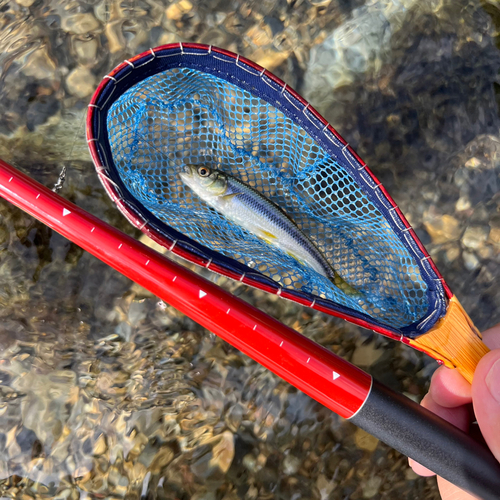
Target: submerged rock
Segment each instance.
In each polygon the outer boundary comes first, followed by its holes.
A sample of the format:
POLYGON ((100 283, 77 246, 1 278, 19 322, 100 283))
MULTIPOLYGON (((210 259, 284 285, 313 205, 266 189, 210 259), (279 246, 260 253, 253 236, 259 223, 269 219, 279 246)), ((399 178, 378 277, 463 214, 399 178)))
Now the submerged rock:
POLYGON ((347 86, 365 73, 379 70, 388 61, 390 54, 390 43, 392 34, 401 26, 402 20, 416 2, 415 0, 370 0, 362 6, 353 10, 351 18, 337 28, 319 45, 312 48, 307 71, 304 80, 304 88, 306 99, 321 103, 322 107, 327 106, 335 97, 335 88, 347 86))

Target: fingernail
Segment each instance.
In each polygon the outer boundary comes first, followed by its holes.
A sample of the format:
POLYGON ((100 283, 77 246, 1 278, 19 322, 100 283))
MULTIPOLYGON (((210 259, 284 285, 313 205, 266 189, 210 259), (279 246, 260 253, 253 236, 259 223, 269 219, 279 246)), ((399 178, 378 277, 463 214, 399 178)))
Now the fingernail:
POLYGON ((486 376, 485 381, 488 388, 494 399, 500 404, 500 358, 492 366, 486 376))

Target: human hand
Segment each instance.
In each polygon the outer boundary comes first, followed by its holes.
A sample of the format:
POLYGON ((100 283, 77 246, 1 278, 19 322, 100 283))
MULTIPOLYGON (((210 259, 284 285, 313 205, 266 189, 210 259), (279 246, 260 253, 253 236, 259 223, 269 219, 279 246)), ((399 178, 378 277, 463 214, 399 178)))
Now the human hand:
MULTIPOLYGON (((420 404, 426 408, 468 433, 473 421, 477 420, 480 429, 485 441, 495 457, 500 461, 500 324, 484 332, 483 337, 484 343, 492 350, 482 358, 475 371, 472 386, 459 374, 458 370, 451 370, 445 367, 440 367, 433 375, 429 391, 420 404)), ((437 477, 438 485, 442 500, 470 500, 477 498, 455 486, 442 478, 437 477)), ((417 474, 424 476, 430 476, 434 475, 431 471, 410 459, 410 465, 417 474)))

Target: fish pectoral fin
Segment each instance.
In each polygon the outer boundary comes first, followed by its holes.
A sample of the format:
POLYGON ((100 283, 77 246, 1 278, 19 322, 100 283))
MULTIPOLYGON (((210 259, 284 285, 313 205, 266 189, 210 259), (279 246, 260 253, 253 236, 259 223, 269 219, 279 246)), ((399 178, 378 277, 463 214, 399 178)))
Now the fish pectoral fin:
POLYGON ((277 236, 274 234, 270 232, 265 230, 261 230, 260 232, 262 236, 261 237, 267 241, 267 240, 271 242, 277 239, 277 236))
POLYGON ((260 238, 270 245, 274 245, 275 241, 279 238, 277 236, 269 231, 261 229, 255 231, 255 234, 260 238))
POLYGON ((238 193, 233 193, 225 195, 223 195, 220 197, 226 201, 231 201, 237 196, 243 193, 236 192, 238 193))

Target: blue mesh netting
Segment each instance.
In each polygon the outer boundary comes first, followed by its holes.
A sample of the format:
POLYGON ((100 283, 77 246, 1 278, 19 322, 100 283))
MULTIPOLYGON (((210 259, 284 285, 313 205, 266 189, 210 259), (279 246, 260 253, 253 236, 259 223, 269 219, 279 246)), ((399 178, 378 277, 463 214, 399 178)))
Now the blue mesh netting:
POLYGON ((175 68, 147 78, 126 91, 110 108, 107 119, 108 135, 115 166, 128 191, 162 221, 201 244, 249 266, 274 279, 283 286, 326 298, 369 315, 382 322, 401 327, 414 323, 428 311, 427 288, 416 262, 395 234, 384 217, 370 201, 350 175, 299 126, 269 103, 222 79, 193 69, 175 68), (233 223, 207 205, 182 182, 177 174, 184 163, 203 164, 223 170, 251 186, 283 208, 348 283, 363 293, 361 298, 347 296, 318 273, 233 223))

